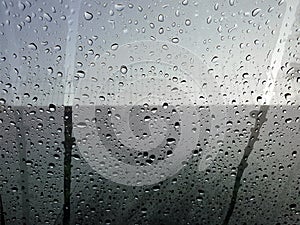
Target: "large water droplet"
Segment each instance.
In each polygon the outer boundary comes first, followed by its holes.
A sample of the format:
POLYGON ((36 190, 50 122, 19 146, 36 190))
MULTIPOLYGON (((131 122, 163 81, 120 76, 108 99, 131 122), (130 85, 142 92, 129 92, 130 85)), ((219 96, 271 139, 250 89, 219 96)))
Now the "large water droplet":
POLYGON ((84 18, 89 21, 93 18, 93 14, 89 12, 85 12, 84 14, 84 18))

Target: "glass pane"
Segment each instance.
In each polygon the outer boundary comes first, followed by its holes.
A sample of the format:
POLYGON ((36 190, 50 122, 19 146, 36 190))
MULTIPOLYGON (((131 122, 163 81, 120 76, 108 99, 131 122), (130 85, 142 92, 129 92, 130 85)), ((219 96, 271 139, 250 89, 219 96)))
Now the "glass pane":
POLYGON ((300 224, 300 218, 300 123, 300 59, 299 54, 300 0, 252 1, 241 0, 207 1, 202 0, 164 1, 86 1, 82 0, 26 1, 2 0, 0 8, 0 124, 0 224, 131 224, 166 225, 173 224, 300 224))

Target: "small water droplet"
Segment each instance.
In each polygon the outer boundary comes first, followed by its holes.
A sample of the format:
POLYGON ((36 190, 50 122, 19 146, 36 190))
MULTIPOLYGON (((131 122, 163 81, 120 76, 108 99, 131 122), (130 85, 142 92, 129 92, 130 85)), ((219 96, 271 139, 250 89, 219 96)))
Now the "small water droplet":
POLYGON ((179 42, 179 38, 175 37, 173 38, 172 39, 173 44, 174 43, 178 43, 179 42))
POLYGON ((118 49, 119 45, 116 43, 115 43, 111 45, 111 49, 115 51, 116 50, 118 49))
POLYGON ((87 124, 84 122, 79 122, 77 125, 78 128, 83 128, 87 127, 87 124))
POLYGON ((184 6, 188 5, 188 0, 183 0, 182 3, 182 5, 186 5, 184 6))
POLYGON ((212 17, 210 15, 207 19, 207 24, 210 24, 212 21, 212 17))
POLYGON ((49 104, 49 111, 51 112, 55 112, 56 110, 56 106, 53 104, 49 104))
POLYGON ((254 17, 258 15, 258 13, 262 10, 259 8, 257 8, 253 10, 252 13, 253 18, 254 17))
POLYGON ((190 19, 186 19, 185 24, 186 26, 190 26, 191 24, 191 20, 190 19))
POLYGON ((84 78, 85 76, 85 72, 81 70, 78 70, 76 73, 76 75, 80 78, 84 78))
POLYGON ((80 155, 77 154, 73 154, 72 157, 76 160, 80 160, 80 155))
POLYGON ((291 123, 292 121, 292 119, 290 118, 288 118, 284 121, 287 123, 291 123))
POLYGON ((166 138, 168 139, 166 140, 168 144, 172 144, 176 142, 176 139, 171 137, 170 138, 166 138))
POLYGON ((126 74, 128 70, 126 66, 124 65, 122 65, 120 69, 120 71, 122 74, 126 74))
POLYGON ((125 7, 125 5, 121 3, 116 3, 118 4, 114 4, 116 5, 114 6, 117 11, 122 11, 125 7))
POLYGON ((6 102, 7 101, 3 98, 0 98, 0 104, 5 104, 6 102))
POLYGON ((164 15, 163 14, 159 14, 158 19, 159 22, 164 22, 164 15))
POLYGON ((48 13, 44 13, 43 15, 45 19, 49 22, 53 21, 52 20, 52 18, 48 13))
POLYGON ((234 6, 235 2, 235 0, 229 0, 229 4, 230 6, 234 6))
POLYGON ((29 45, 28 43, 28 48, 32 50, 37 50, 37 47, 35 43, 30 43, 29 45))

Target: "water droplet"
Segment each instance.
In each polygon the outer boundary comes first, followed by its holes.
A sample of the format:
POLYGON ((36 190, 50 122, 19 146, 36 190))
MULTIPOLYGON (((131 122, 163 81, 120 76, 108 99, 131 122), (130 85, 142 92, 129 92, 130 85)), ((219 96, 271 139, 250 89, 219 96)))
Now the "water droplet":
POLYGON ((49 22, 53 21, 52 20, 52 18, 48 13, 44 13, 43 15, 45 19, 49 22))
POLYGON ((290 209, 292 210, 296 209, 296 207, 297 205, 293 203, 294 204, 290 204, 290 209))
POLYGON ((217 2, 214 6, 214 10, 217 11, 219 8, 219 4, 217 2))
POLYGON ((158 19, 159 22, 164 22, 164 15, 163 14, 159 14, 158 19))
POLYGON ((114 6, 117 11, 122 11, 125 7, 125 5, 121 3, 116 3, 118 4, 114 4, 116 5, 114 6))
POLYGON ((207 24, 210 24, 212 21, 212 17, 210 15, 207 19, 207 24))
POLYGON ((80 155, 77 154, 73 154, 72 157, 76 160, 80 160, 80 155))
POLYGON ((79 78, 84 78, 85 76, 85 72, 81 70, 78 70, 76 74, 79 78))
POLYGON ((191 24, 191 20, 190 19, 186 19, 185 24, 186 26, 190 26, 191 24))
POLYGON ((186 5, 184 6, 188 5, 188 0, 183 0, 182 3, 182 5, 186 5))
POLYGON ((126 66, 124 65, 122 65, 120 69, 120 71, 122 74, 126 74, 128 70, 126 66))
POLYGON ((115 51, 116 50, 118 49, 119 45, 116 43, 115 43, 111 45, 111 49, 115 51))
POLYGON ((37 50, 37 47, 35 43, 30 43, 29 45, 28 43, 28 48, 32 50, 37 50))
POLYGON ((48 74, 49 75, 53 74, 53 68, 51 67, 49 67, 47 68, 48 74))
POLYGON ((84 14, 84 18, 89 21, 93 18, 93 14, 89 12, 85 12, 84 14))
POLYGON ((167 109, 168 107, 168 103, 163 103, 163 109, 167 109))
POLYGON ((145 116, 144 119, 145 122, 149 122, 151 118, 150 116, 145 116))
POLYGON ((175 37, 173 38, 172 39, 173 44, 174 43, 178 43, 179 42, 179 38, 175 37))
POLYGON ((56 110, 56 106, 53 104, 49 104, 49 111, 51 112, 55 112, 56 110))
POLYGON ((166 138, 168 139, 166 140, 168 144, 172 144, 176 142, 176 139, 171 137, 170 138, 166 138))
POLYGON ((291 94, 290 93, 286 93, 284 96, 287 101, 291 96, 291 94))
POLYGON ((5 104, 6 102, 7 101, 3 98, 0 98, 0 104, 5 104))
POLYGON ((284 121, 287 123, 291 123, 292 121, 292 119, 290 118, 288 118, 284 121))
POLYGON ((87 127, 87 124, 84 122, 79 122, 77 125, 78 128, 83 128, 87 127))
POLYGON ((262 10, 259 8, 257 8, 252 11, 252 15, 254 18, 257 14, 258 16, 258 13, 262 10))
POLYGON ((218 56, 214 56, 211 60, 211 62, 216 63, 218 60, 219 59, 218 56))

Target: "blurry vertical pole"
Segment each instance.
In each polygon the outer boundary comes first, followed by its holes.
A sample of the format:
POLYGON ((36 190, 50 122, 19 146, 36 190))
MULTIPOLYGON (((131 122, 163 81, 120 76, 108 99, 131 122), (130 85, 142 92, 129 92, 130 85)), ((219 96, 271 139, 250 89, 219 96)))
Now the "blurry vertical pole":
POLYGON ((72 131, 72 107, 70 106, 65 106, 64 109, 64 136, 65 140, 64 141, 64 150, 65 148, 64 157, 64 195, 63 216, 63 224, 66 225, 70 224, 70 202, 71 182, 71 164, 72 148, 73 144, 72 131))
POLYGON ((24 120, 23 116, 24 110, 22 106, 20 107, 15 109, 14 113, 14 117, 15 119, 17 132, 16 135, 17 146, 19 155, 20 177, 21 194, 22 214, 22 218, 23 224, 30 224, 30 208, 29 204, 28 185, 28 174, 26 162, 27 160, 27 146, 26 133, 28 129, 28 127, 24 124, 24 120))
POLYGON ((288 38, 292 33, 292 26, 296 19, 296 14, 298 6, 300 2, 299 0, 287 0, 286 3, 286 9, 280 29, 276 44, 274 48, 270 62, 270 70, 267 71, 267 78, 265 87, 263 91, 263 104, 260 108, 255 122, 255 126, 252 128, 249 141, 244 151, 244 154, 238 168, 230 204, 227 213, 223 222, 223 225, 229 224, 236 202, 238 194, 239 189, 241 185, 241 181, 243 174, 245 170, 248 165, 247 161, 253 149, 255 142, 258 140, 258 136, 263 123, 267 120, 266 116, 272 100, 274 93, 275 83, 282 64, 283 57, 285 52, 285 46, 288 38))
POLYGON ((4 214, 3 204, 1 194, 0 197, 0 225, 5 225, 5 221, 4 214))
POLYGON ((68 5, 70 13, 67 18, 68 28, 67 38, 66 45, 66 55, 64 68, 65 80, 64 82, 65 86, 64 101, 64 112, 65 140, 64 145, 65 149, 64 160, 64 194, 63 217, 63 224, 66 225, 70 224, 70 214, 71 210, 70 205, 71 181, 71 161, 73 140, 72 135, 72 109, 74 94, 74 87, 73 82, 75 62, 76 48, 76 44, 78 29, 78 25, 79 13, 81 4, 81 0, 80 1, 74 0, 70 0, 68 5))

